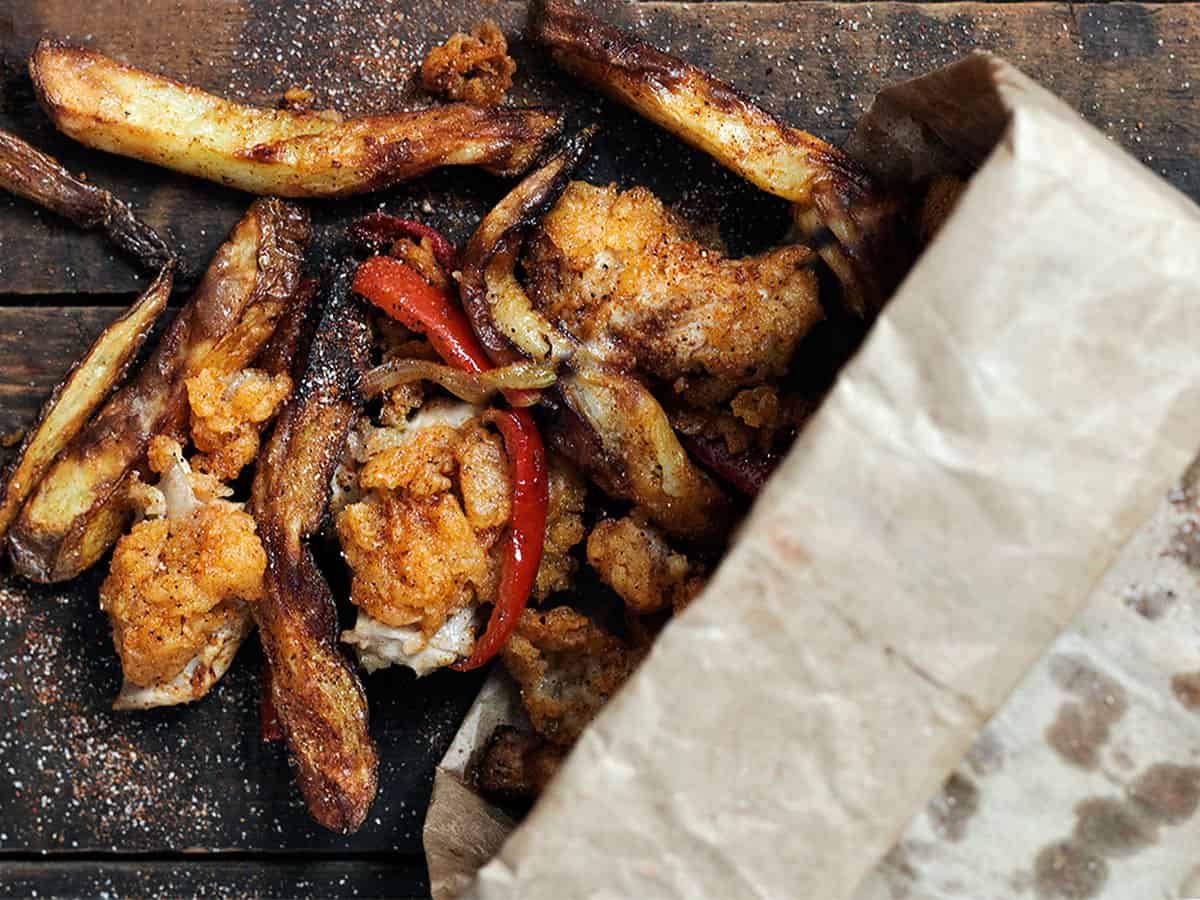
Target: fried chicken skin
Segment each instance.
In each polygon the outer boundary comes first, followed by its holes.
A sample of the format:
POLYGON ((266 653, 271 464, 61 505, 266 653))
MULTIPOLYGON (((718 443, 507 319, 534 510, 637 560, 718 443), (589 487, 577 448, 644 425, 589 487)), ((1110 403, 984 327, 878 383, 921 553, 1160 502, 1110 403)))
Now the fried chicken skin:
POLYGON ((496 729, 486 749, 476 774, 476 783, 485 794, 505 801, 528 802, 536 799, 564 761, 566 750, 534 733, 503 725, 496 729))
POLYGON ((150 466, 161 475, 157 487, 143 486, 135 495, 155 517, 144 519, 116 544, 109 573, 100 590, 101 607, 109 614, 126 684, 117 708, 141 707, 200 698, 223 673, 250 628, 247 604, 259 598, 267 560, 252 517, 237 505, 221 498, 224 487, 209 475, 191 472, 176 442, 157 437, 151 446, 150 466))
MULTIPOLYGON (((511 486, 506 455, 500 438, 481 424, 480 410, 465 404, 433 400, 399 428, 367 429, 356 441, 364 461, 358 472, 358 498, 338 511, 335 522, 342 553, 352 572, 351 601, 361 610, 355 630, 343 633, 343 640, 357 647, 361 662, 370 670, 399 661, 421 673, 448 664, 470 650, 474 606, 494 600, 499 587, 503 534, 510 518, 511 486)), ((585 489, 578 475, 557 459, 550 467, 546 541, 534 591, 536 601, 569 585, 575 564, 569 550, 584 538, 582 515, 585 489)))
POLYGON ((258 455, 261 428, 273 417, 292 390, 291 377, 283 373, 272 375, 252 367, 227 374, 207 367, 186 381, 190 409, 192 442, 200 453, 190 461, 196 468, 230 482, 258 455))
POLYGON ((469 35, 460 31, 454 34, 443 44, 429 51, 421 66, 421 84, 427 91, 444 95, 450 100, 463 101, 475 106, 493 106, 501 103, 512 84, 517 65, 508 54, 506 39, 495 21, 487 19, 476 26, 469 35))
POLYGON ((687 605, 703 586, 704 578, 699 568, 693 565, 685 555, 672 549, 660 531, 642 518, 635 515, 616 519, 606 519, 596 524, 588 538, 587 547, 587 560, 603 581, 622 598, 630 612, 640 615, 670 608, 677 610, 687 605))
POLYGON ((522 702, 537 733, 560 746, 571 746, 585 727, 634 670, 643 656, 643 649, 630 647, 585 616, 564 605, 542 613, 526 608, 514 633, 502 651, 503 663, 520 688, 522 702))
POLYGON ((785 247, 741 259, 730 259, 696 239, 689 228, 644 187, 625 191, 573 181, 533 234, 525 259, 530 291, 539 308, 605 360, 646 373, 682 392, 700 386, 709 402, 726 399, 738 389, 784 373, 802 337, 822 318, 812 251, 802 246, 785 247))

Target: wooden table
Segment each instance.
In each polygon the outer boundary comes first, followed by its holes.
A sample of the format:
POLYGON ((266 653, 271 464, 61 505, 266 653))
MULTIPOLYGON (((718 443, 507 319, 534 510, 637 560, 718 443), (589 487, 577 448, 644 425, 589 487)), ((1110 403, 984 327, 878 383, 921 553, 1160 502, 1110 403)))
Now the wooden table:
MULTIPOLYGON (((120 678, 92 574, 58 588, 33 588, 8 577, 0 596, 0 895, 423 896, 427 892, 419 830, 434 766, 478 686, 478 678, 442 673, 419 682, 394 670, 368 679, 374 731, 382 751, 381 792, 363 830, 348 840, 325 834, 309 824, 280 747, 261 744, 257 729, 258 649, 249 645, 214 694, 194 706, 129 715, 108 710, 120 678)), ((740 86, 788 122, 840 142, 877 89, 983 48, 1002 54, 1055 91, 1112 138, 1193 198, 1200 198, 1200 4, 980 3, 648 3, 603 12, 740 86)), ((249 202, 244 195, 80 148, 55 133, 35 103, 23 62, 42 34, 66 37, 229 96, 269 106, 292 84, 311 88, 319 103, 353 113, 420 101, 411 72, 430 43, 486 14, 518 34, 525 19, 524 4, 484 2, 466 12, 447 0, 295 0, 0 0, 0 127, 11 129, 128 201, 180 248, 186 265, 182 293, 249 202)), ((23 202, 0 196, 0 434, 24 425, 69 365, 145 281, 99 238, 81 233, 23 202)), ((518 43, 519 81, 513 100, 562 103, 575 123, 600 120, 606 129, 585 178, 647 184, 690 216, 734 222, 727 237, 735 247, 771 237, 781 210, 693 151, 559 79, 531 49, 518 43)), ((336 245, 340 220, 378 206, 421 214, 461 239, 505 185, 480 174, 437 175, 379 196, 322 205, 317 211, 319 255, 336 245)))

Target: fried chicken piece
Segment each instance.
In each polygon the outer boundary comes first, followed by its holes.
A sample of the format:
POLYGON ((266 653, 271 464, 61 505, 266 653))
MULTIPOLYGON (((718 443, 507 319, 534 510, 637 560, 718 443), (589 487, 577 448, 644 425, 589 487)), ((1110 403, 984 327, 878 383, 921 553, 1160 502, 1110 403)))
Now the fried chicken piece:
POLYGON ((393 627, 417 625, 427 637, 437 632, 451 614, 498 583, 498 568, 489 552, 494 539, 473 531, 456 496, 445 493, 435 497, 386 496, 349 505, 337 518, 337 531, 345 558, 353 573, 351 599, 358 608, 377 621, 393 627))
POLYGON ((243 631, 238 624, 246 618, 245 603, 253 602, 261 593, 266 560, 252 517, 237 505, 212 495, 212 477, 190 472, 177 443, 161 437, 152 442, 150 462, 162 475, 158 486, 143 492, 157 491, 165 517, 142 520, 116 545, 109 574, 100 590, 101 605, 111 616, 115 644, 127 683, 143 688, 165 683, 176 677, 215 637, 243 631))
POLYGON ((631 648, 578 612, 564 606, 540 613, 526 608, 515 632, 501 652, 504 665, 520 687, 522 702, 536 731, 548 740, 565 747, 572 745, 584 728, 633 671, 643 656, 643 650, 631 648))
POLYGON ((504 801, 528 802, 536 799, 561 765, 567 754, 562 747, 548 741, 536 734, 507 725, 497 726, 487 747, 476 774, 476 782, 484 793, 504 801))
POLYGON ((548 469, 549 502, 542 560, 536 578, 532 599, 539 602, 553 593, 569 589, 577 564, 569 550, 585 539, 586 531, 582 517, 586 495, 586 486, 581 476, 566 460, 556 454, 548 454, 548 469))
POLYGON ((226 374, 214 369, 203 369, 186 382, 191 415, 192 441, 199 452, 191 461, 196 468, 231 482, 258 453, 260 432, 267 421, 273 417, 291 392, 292 382, 287 374, 280 373, 273 376, 258 369, 249 368, 226 374))
POLYGON ((444 291, 449 291, 453 286, 448 273, 444 271, 438 262, 430 238, 422 237, 419 242, 404 238, 396 241, 391 248, 390 255, 403 261, 417 272, 429 284, 444 291))
POLYGON ((800 246, 785 247, 742 259, 730 259, 697 241, 687 226, 644 187, 623 192, 573 181, 532 237, 525 261, 532 296, 539 307, 602 357, 627 368, 636 368, 669 384, 679 393, 701 391, 704 404, 726 400, 740 387, 751 386, 785 372, 800 340, 822 316, 810 249, 800 246))
POLYGON ((422 86, 430 92, 442 94, 452 100, 463 101, 476 106, 494 106, 500 104, 511 87, 517 66, 514 60, 508 55, 506 39, 496 23, 488 18, 475 27, 470 35, 457 31, 443 44, 430 50, 422 64, 421 71, 422 86))
MULTIPOLYGON (((361 662, 371 669, 399 661, 422 673, 455 660, 451 650, 463 647, 472 622, 456 614, 492 600, 497 595, 503 552, 502 536, 510 518, 512 488, 502 439, 481 424, 478 410, 466 404, 433 401, 400 428, 360 428, 353 445, 362 464, 358 474, 359 498, 344 504, 334 519, 343 554, 352 571, 351 600, 361 610, 356 628, 343 634, 343 640, 357 647, 361 662)), ((549 502, 545 546, 534 592, 535 601, 569 585, 575 562, 569 550, 585 536, 582 520, 584 485, 575 471, 553 457, 549 469, 549 502)))
POLYGON ((687 605, 703 586, 704 578, 698 567, 692 565, 686 556, 673 550, 655 527, 636 515, 615 519, 606 519, 595 525, 587 541, 587 559, 600 578, 618 594, 631 612, 642 615, 668 608, 677 610, 687 605))

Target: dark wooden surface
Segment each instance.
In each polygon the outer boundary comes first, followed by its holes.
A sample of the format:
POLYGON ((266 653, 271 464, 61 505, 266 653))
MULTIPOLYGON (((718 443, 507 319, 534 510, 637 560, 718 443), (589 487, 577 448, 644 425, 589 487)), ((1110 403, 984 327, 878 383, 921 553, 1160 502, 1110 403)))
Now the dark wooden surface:
MULTIPOLYGON (((420 824, 432 772, 479 680, 445 673, 420 681, 393 671, 368 680, 373 725, 383 760, 380 797, 360 835, 340 840, 309 825, 280 747, 260 744, 257 734, 258 649, 248 644, 225 681, 203 702, 181 709, 117 715, 108 709, 120 679, 92 574, 57 589, 32 588, 8 578, 0 594, 0 896, 314 896, 422 896, 427 890, 420 854, 420 824)), ((841 141, 876 89, 984 48, 1001 53, 1054 90, 1110 136, 1195 199, 1200 197, 1200 4, 974 3, 650 3, 603 7, 605 15, 730 80, 791 123, 841 141)), ((176 243, 193 278, 249 201, 245 196, 126 160, 85 151, 57 135, 38 109, 24 67, 25 55, 42 34, 66 37, 229 96, 270 106, 291 85, 308 86, 322 103, 352 114, 424 102, 410 75, 429 43, 486 15, 518 34, 526 15, 523 3, 369 0, 0 0, 0 126, 15 131, 127 200, 176 243)), ((0 433, 24 424, 68 366, 146 280, 94 235, 83 235, 18 200, 0 196, 0 433)), ((575 124, 598 119, 606 128, 584 177, 646 184, 697 221, 720 219, 734 249, 769 239, 783 227, 783 210, 675 141, 559 79, 520 41, 517 100, 566 105, 575 124)), ((340 221, 368 208, 416 212, 461 239, 506 185, 477 173, 440 174, 378 196, 318 206, 319 259, 337 245, 340 221)))

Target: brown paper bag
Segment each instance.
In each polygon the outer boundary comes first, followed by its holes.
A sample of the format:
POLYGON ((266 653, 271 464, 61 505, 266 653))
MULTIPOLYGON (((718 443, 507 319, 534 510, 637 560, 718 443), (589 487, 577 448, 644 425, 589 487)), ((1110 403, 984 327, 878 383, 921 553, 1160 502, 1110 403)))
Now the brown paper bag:
MULTIPOLYGON (((882 93, 856 134, 852 150, 882 178, 903 183, 938 172, 978 170, 955 212, 911 274, 753 509, 740 537, 700 598, 664 631, 641 669, 590 727, 538 804, 465 893, 475 898, 664 897, 791 897, 836 900, 872 890, 873 870, 950 774, 994 713, 1080 608, 1120 549, 1200 444, 1200 220, 1196 208, 1009 65, 982 54, 882 93)), ((453 845, 472 826, 441 774, 425 833, 436 895, 457 891, 490 847, 453 845)), ((471 750, 460 745, 452 770, 471 750)))

